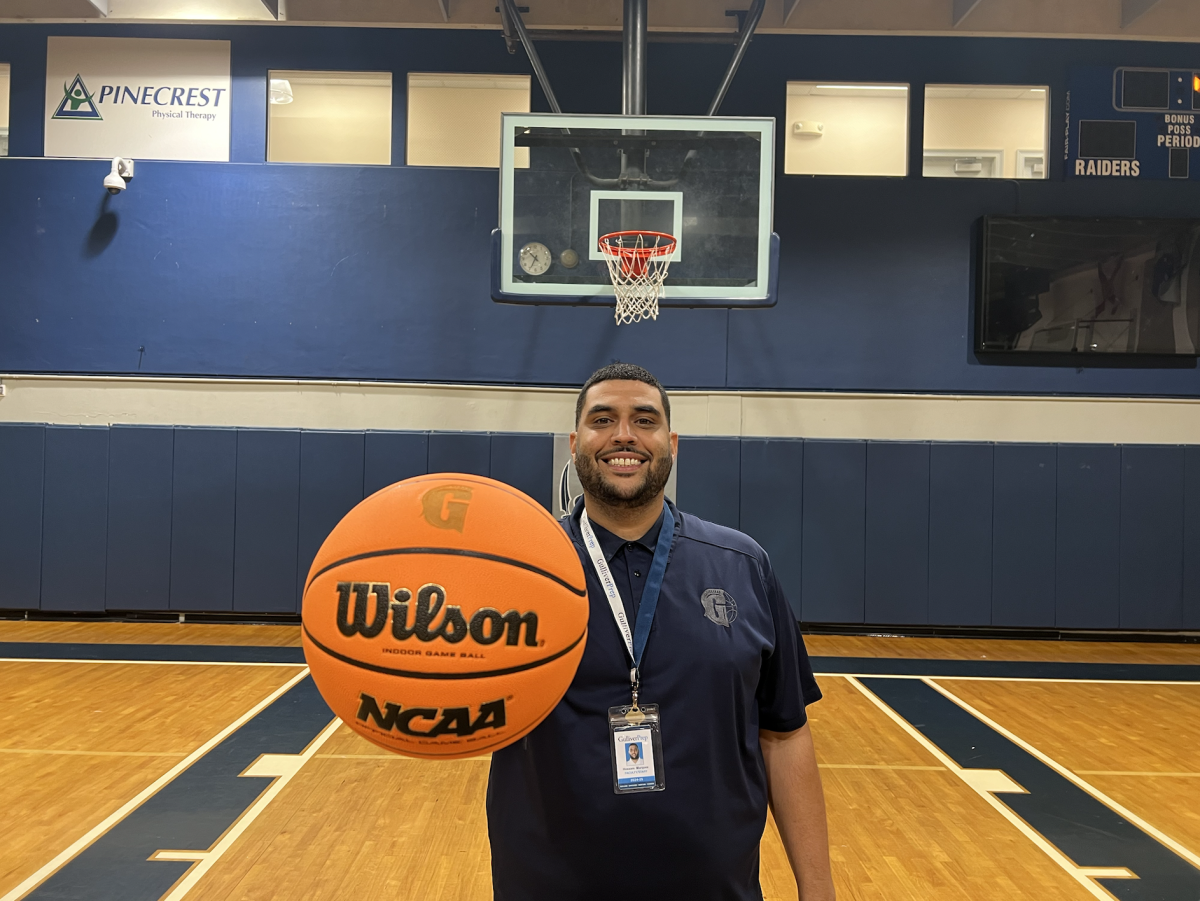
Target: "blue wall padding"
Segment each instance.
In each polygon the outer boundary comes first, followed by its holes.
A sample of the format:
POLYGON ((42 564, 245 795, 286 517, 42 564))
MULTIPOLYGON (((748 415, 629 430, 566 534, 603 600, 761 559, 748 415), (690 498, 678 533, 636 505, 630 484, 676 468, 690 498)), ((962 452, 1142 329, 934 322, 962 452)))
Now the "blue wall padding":
POLYGON ((1120 624, 1121 450, 1117 445, 1059 445, 1057 457, 1056 597, 1055 625, 1064 628, 1116 629, 1120 624))
POLYGON ((42 533, 41 611, 99 612, 104 610, 107 534, 109 429, 100 427, 49 426, 45 433, 45 472, 42 533))
MULTIPOLYGON (((1195 181, 1061 180, 1062 155, 1050 153, 1047 181, 919 178, 924 83, 1049 84, 1049 122, 1064 122, 1067 81, 1072 67, 1097 64, 1196 69, 1200 60, 1194 43, 904 36, 758 35, 720 111, 731 116, 774 116, 778 123, 774 225, 782 240, 779 302, 770 311, 665 310, 657 321, 617 328, 608 308, 545 309, 494 304, 489 297, 490 231, 497 223, 497 172, 404 166, 407 71, 529 73, 525 54, 509 54, 496 31, 113 24, 102 27, 107 35, 230 39, 232 43, 232 163, 140 162, 130 190, 111 200, 99 186, 108 164, 98 160, 6 159, 0 169, 5 214, 0 224, 0 357, 8 371, 103 372, 579 385, 594 368, 616 358, 643 362, 673 387, 1196 396, 1200 383, 1194 361, 1144 367, 1001 365, 971 353, 972 227, 985 214, 1191 216, 1200 198, 1195 181), (266 70, 288 66, 304 69, 361 69, 393 72, 393 166, 266 165, 266 70), (789 177, 781 172, 788 134, 786 81, 813 79, 910 83, 910 178, 789 177)), ((0 25, 0 57, 12 63, 11 155, 37 157, 43 150, 46 36, 97 33, 95 25, 0 25)), ((611 42, 547 42, 539 49, 564 109, 578 114, 620 111, 620 46, 611 42)), ((656 113, 702 114, 728 62, 728 46, 660 43, 648 55, 649 110, 656 113)), ((547 108, 535 79, 532 108, 547 108)))
POLYGON ((1120 580, 1121 584, 1120 623, 1122 628, 1153 629, 1179 629, 1183 623, 1182 580, 1183 576, 1184 488, 1184 447, 1148 446, 1122 447, 1120 580))
POLYGON ((238 429, 237 438, 233 611, 241 613, 298 613, 299 609, 295 580, 298 555, 301 433, 297 430, 270 430, 238 429))
POLYGON ((428 472, 463 473, 489 477, 491 464, 490 437, 487 433, 455 432, 430 433, 429 439, 428 472))
MULTIPOLYGON (((878 442, 748 438, 684 440, 678 494, 680 508, 742 529, 766 547, 794 611, 804 622, 1081 628, 1170 629, 1200 625, 1200 447, 878 442)), ((416 473, 426 441, 466 467, 482 468, 547 503, 551 491, 553 435, 400 433, 145 427, 70 427, 4 424, 0 426, 0 464, 8 476, 0 486, 1 609, 88 612, 143 610, 253 614, 298 613, 301 581, 325 536, 364 493, 364 461, 372 459, 377 481, 416 473)))
POLYGON ((296 572, 296 591, 298 596, 302 594, 308 572, 321 544, 345 514, 364 498, 364 432, 306 431, 301 433, 299 516, 298 568, 296 572))
POLYGON ((755 539, 768 552, 772 566, 798 619, 802 618, 802 533, 804 440, 795 439, 766 439, 748 438, 742 440, 739 528, 755 539))
POLYGON ((105 609, 110 610, 164 610, 170 595, 172 532, 172 509, 175 429, 168 427, 112 426, 109 434, 107 567, 105 609))
POLYGON ((1000 626, 1054 626, 1056 507, 1056 446, 1044 444, 996 444, 994 452, 993 546, 992 585, 992 624, 1000 626))
POLYGON ((37 425, 0 424, 0 461, 5 475, 0 481, 0 567, 0 609, 37 609, 40 595, 43 499, 44 427, 37 425))
POLYGON ((986 625, 991 623, 992 563, 993 445, 980 443, 934 443, 930 450, 929 539, 929 622, 935 624, 986 625))
POLYGON ((175 433, 175 461, 173 485, 170 611, 230 612, 233 608, 237 430, 228 428, 176 428, 175 433))
POLYGON ((804 473, 802 609, 805 621, 816 622, 863 623, 865 615, 865 513, 866 441, 807 441, 804 454, 804 473))
POLYGON ((490 437, 490 477, 506 483, 524 492, 548 510, 553 507, 553 494, 551 481, 548 477, 553 465, 553 436, 545 434, 517 434, 493 433, 490 437))
POLYGON ((368 496, 396 482, 415 476, 425 474, 428 470, 428 434, 423 432, 398 432, 368 431, 365 436, 364 458, 364 496, 368 496))
POLYGON ((928 622, 929 496, 929 443, 871 442, 867 448, 866 475, 865 561, 865 618, 867 622, 884 622, 902 624, 923 624, 928 622))
POLYGON ((709 437, 684 437, 679 440, 677 491, 681 498, 692 498, 686 511, 709 521, 737 529, 740 518, 741 441, 737 438, 709 437))
POLYGON ((1200 447, 1186 447, 1185 452, 1185 473, 1184 506, 1185 515, 1184 534, 1183 611, 1183 627, 1187 629, 1200 629, 1200 447))

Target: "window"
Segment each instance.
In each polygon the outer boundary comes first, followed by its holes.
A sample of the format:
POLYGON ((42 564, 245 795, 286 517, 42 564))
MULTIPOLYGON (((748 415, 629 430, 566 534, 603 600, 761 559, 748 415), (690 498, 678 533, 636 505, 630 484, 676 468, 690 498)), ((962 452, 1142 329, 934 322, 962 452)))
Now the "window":
POLYGON ((1009 178, 1045 179, 1047 175, 1048 88, 1043 86, 962 85, 927 85, 925 93, 923 173, 926 177, 1009 178))
POLYGON ((390 165, 391 159, 392 73, 366 72, 333 72, 274 70, 269 73, 267 159, 274 162, 332 163, 390 165))
POLYGON ((10 64, 0 64, 0 156, 7 156, 9 152, 9 106, 10 84, 10 64))
POLYGON ((784 172, 790 174, 829 175, 902 176, 907 174, 908 138, 908 88, 905 84, 789 82, 787 86, 786 126, 784 172))
MULTIPOLYGON (((417 166, 450 166, 498 168, 500 157, 500 129, 502 112, 530 112, 530 77, 526 75, 494 75, 439 73, 411 73, 408 78, 407 164, 417 166)), ((528 148, 518 148, 515 166, 528 167, 528 148)))

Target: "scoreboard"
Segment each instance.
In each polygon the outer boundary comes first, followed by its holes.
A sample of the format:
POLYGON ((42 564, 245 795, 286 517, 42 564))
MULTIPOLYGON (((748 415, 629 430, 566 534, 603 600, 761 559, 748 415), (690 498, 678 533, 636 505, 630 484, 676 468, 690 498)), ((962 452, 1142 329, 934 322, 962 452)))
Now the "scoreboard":
POLYGON ((1192 152, 1200 148, 1200 71, 1133 67, 1088 67, 1072 70, 1066 99, 1065 170, 1066 178, 1200 179, 1200 164, 1191 167, 1192 152))

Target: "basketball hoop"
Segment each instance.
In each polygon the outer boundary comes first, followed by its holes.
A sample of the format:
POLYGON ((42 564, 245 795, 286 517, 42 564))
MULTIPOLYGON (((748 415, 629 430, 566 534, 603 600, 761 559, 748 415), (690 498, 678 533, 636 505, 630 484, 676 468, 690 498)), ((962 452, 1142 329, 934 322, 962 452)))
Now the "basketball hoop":
POLYGON ((620 231, 604 235, 599 240, 599 248, 607 263, 613 284, 616 301, 615 316, 616 324, 633 323, 646 318, 657 319, 659 303, 671 256, 677 247, 677 239, 669 234, 647 231, 620 231))

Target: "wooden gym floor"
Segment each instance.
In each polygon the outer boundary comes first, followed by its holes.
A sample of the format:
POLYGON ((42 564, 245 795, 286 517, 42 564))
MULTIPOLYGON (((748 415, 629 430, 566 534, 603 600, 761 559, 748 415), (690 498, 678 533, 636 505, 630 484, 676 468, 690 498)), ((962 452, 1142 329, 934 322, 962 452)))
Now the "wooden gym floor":
MULTIPOLYGON (((190 899, 490 899, 484 804, 488 761, 420 762, 386 754, 332 720, 306 677, 295 626, 0 622, 0 899, 190 899)), ((841 901, 1119 898, 1193 901, 1200 896, 1200 645, 881 638, 810 636, 807 641, 826 698, 809 709, 829 807, 834 872, 841 901)), ((774 824, 769 823, 762 844, 762 884, 766 899, 796 898, 774 824)))

